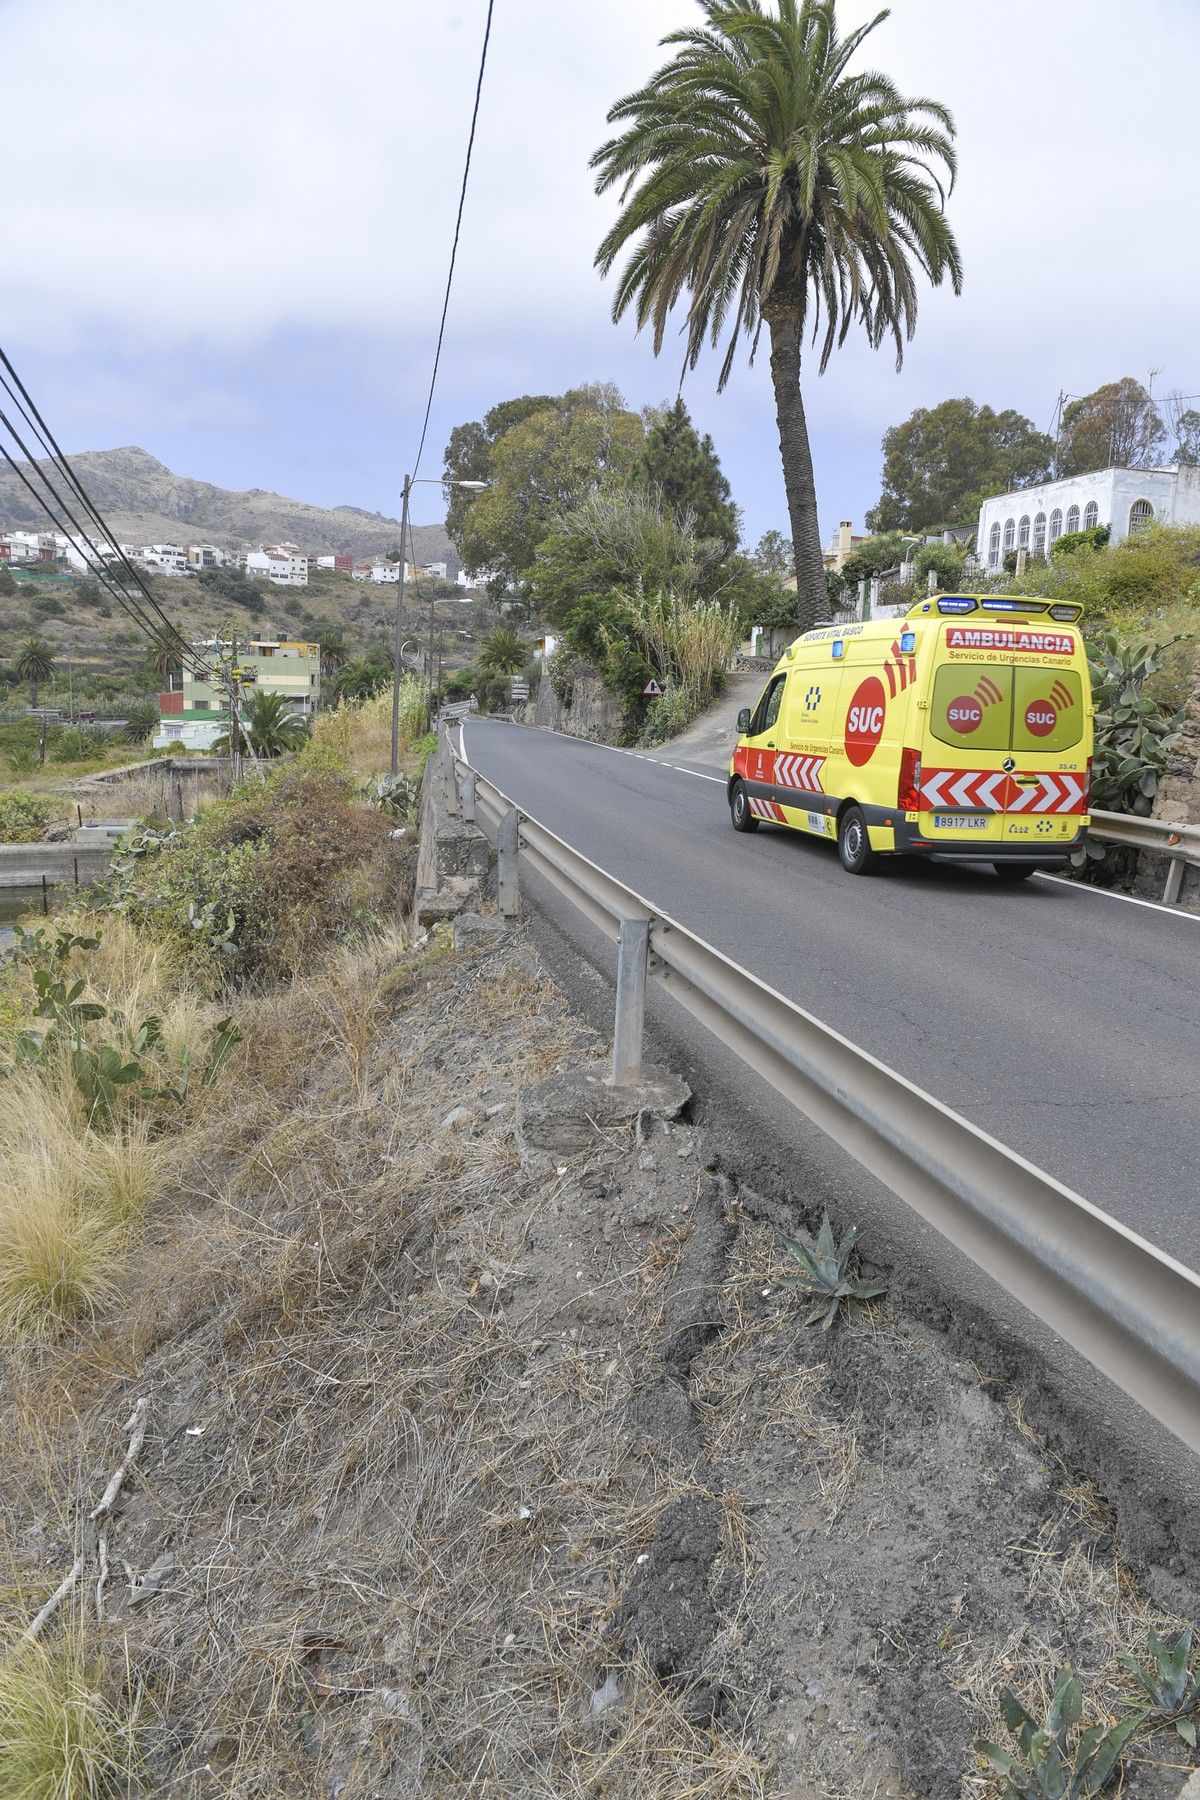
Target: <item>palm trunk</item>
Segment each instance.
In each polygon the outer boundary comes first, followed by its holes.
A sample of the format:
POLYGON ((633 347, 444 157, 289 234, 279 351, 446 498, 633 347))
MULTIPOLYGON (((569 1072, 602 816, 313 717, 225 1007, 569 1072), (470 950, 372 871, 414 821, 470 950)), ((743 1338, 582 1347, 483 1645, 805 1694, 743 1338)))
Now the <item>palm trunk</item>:
POLYGON ((805 632, 828 613, 828 591, 821 546, 811 451, 800 381, 800 334, 798 317, 794 313, 772 312, 767 315, 771 345, 770 363, 774 389, 781 453, 797 580, 797 613, 800 630, 805 632))

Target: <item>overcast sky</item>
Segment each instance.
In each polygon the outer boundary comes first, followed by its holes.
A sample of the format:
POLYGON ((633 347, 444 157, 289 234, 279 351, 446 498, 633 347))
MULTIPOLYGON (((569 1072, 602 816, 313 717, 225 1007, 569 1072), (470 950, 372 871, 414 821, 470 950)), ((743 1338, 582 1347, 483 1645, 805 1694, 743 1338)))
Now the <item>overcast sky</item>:
MULTIPOLYGON (((441 301, 486 5, 470 0, 206 0, 202 7, 137 0, 0 0, 0 65, 5 71, 4 255, 0 256, 0 338, 69 451, 139 443, 183 475, 393 513, 415 450, 441 301)), ((904 368, 852 341, 807 388, 823 530, 862 514, 878 495, 881 432, 915 408, 960 393, 1050 423, 1058 397, 1128 373, 1189 394, 1200 390, 1196 324, 1200 155, 1194 123, 1200 3, 1183 0, 897 0, 863 59, 950 106, 958 121, 961 176, 949 206, 966 265, 964 296, 927 295, 904 368)), ((443 366, 423 472, 435 475, 450 427, 511 395, 611 377, 636 407, 674 394, 681 360, 672 345, 658 362, 628 322, 615 327, 592 258, 612 208, 594 197, 586 159, 605 134, 605 109, 657 67, 662 33, 699 15, 693 0, 498 0, 443 366)), ((713 433, 751 541, 786 520, 766 356, 717 396, 712 361, 687 378, 684 391, 699 426, 713 433)), ((877 10, 859 0, 841 0, 847 26, 877 10)), ((425 488, 416 521, 439 515, 439 490, 425 488)))

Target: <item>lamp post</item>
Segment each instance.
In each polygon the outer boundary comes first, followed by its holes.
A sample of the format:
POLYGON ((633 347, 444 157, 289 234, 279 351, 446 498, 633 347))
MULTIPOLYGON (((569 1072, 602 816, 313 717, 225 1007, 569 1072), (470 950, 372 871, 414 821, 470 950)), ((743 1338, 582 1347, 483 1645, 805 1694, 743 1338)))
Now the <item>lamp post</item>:
POLYGON ((405 560, 408 537, 408 519, 411 488, 420 482, 445 486, 454 486, 469 491, 483 491, 489 484, 484 481, 461 480, 445 477, 418 478, 406 475, 402 489, 401 550, 394 628, 394 653, 391 746, 391 774, 398 774, 399 750, 399 714, 403 635, 403 605, 405 581, 405 560))

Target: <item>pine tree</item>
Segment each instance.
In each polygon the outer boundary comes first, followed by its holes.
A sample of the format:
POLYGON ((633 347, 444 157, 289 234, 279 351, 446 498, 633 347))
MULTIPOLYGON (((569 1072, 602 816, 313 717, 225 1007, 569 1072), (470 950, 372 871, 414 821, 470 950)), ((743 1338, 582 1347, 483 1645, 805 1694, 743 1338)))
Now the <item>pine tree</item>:
POLYGON ((670 408, 664 407, 646 436, 645 447, 631 477, 636 484, 657 491, 679 519, 690 514, 694 530, 700 538, 721 540, 733 551, 739 538, 739 512, 732 502, 730 484, 723 475, 710 435, 699 436, 681 397, 670 408))

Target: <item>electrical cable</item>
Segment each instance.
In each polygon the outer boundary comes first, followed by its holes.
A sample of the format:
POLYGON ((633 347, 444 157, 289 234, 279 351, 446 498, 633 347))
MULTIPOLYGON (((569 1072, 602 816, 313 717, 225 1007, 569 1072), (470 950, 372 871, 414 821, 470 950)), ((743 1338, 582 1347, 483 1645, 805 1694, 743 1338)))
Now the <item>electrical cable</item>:
POLYGON ((412 478, 416 480, 425 444, 441 357, 461 228, 491 31, 494 0, 489 0, 469 134, 444 298, 425 412, 412 478))
MULTIPOLYGON (((139 570, 131 562, 86 491, 80 479, 64 453, 4 350, 0 346, 0 363, 16 384, 20 397, 15 393, 7 378, 0 373, 0 383, 10 396, 49 459, 61 469, 105 541, 109 544, 167 633, 185 650, 191 649, 167 616, 139 570)), ((54 491, 40 467, 37 472, 50 491, 54 491)), ((56 494, 59 503, 65 505, 60 496, 56 494)))
MULTIPOLYGON (((159 648, 169 650, 173 657, 179 655, 179 643, 163 636, 161 630, 142 611, 125 588, 118 585, 101 559, 87 565, 98 583, 159 648)), ((24 466, 13 457, 7 447, 0 443, 0 454, 39 508, 64 535, 68 535, 63 522, 50 504, 32 485, 23 469, 30 465, 27 455, 24 466)), ((5 415, 0 412, 0 422, 9 425, 5 415)), ((74 524, 78 524, 68 511, 67 518, 74 524)), ((96 547, 86 540, 95 555, 96 547)), ((189 649, 187 661, 195 655, 189 649)), ((24 449, 18 438, 18 447, 24 449)))
POLYGON ((112 570, 102 551, 92 539, 5 413, 0 409, 0 422, 7 428, 24 459, 24 465, 19 465, 6 448, 0 445, 0 454, 39 507, 65 536, 69 536, 68 523, 78 535, 76 546, 82 556, 82 545, 86 545, 92 557, 84 556, 84 561, 98 581, 139 626, 159 645, 186 662, 193 659, 194 653, 156 605, 153 615, 147 615, 140 597, 135 596, 119 573, 112 570), (49 500, 33 486, 26 473, 29 469, 46 489, 49 500))
POLYGON ((0 409, 0 422, 7 430, 25 460, 23 468, 4 445, 0 443, 0 454, 35 502, 65 536, 70 536, 58 507, 92 554, 91 571, 98 581, 159 648, 168 650, 186 663, 197 663, 195 653, 155 604, 156 617, 147 615, 142 605, 119 576, 112 572, 98 548, 6 414, 0 409), (45 487, 49 500, 39 493, 27 476, 25 469, 30 470, 45 487))

